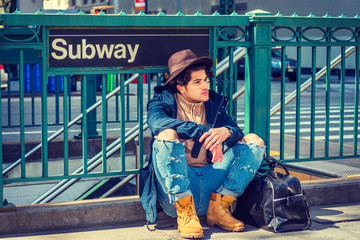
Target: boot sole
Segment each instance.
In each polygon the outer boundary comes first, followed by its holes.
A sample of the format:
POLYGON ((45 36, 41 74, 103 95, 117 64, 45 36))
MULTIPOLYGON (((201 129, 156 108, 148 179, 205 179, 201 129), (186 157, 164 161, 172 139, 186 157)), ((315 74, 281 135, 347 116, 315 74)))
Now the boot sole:
POLYGON ((181 237, 184 238, 193 239, 197 239, 204 238, 204 235, 202 234, 186 234, 182 233, 179 231, 181 237))
POLYGON ((206 224, 210 226, 214 226, 215 225, 221 228, 226 231, 235 232, 239 232, 244 231, 244 227, 237 227, 233 228, 224 226, 218 223, 208 219, 206 219, 206 224))

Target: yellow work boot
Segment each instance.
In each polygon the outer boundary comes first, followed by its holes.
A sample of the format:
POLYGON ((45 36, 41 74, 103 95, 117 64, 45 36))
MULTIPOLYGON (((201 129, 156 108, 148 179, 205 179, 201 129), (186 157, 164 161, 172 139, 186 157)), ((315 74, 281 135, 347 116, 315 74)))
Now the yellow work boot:
POLYGON ((194 204, 192 196, 187 196, 185 197, 180 199, 179 201, 175 202, 175 206, 177 210, 177 216, 178 230, 182 238, 203 238, 204 236, 202 227, 196 213, 194 204))
POLYGON ((228 195, 223 196, 218 193, 211 193, 209 205, 207 213, 207 218, 206 223, 211 226, 216 225, 227 231, 239 232, 244 230, 244 225, 241 221, 234 218, 230 213, 229 208, 236 199, 232 196, 228 195))

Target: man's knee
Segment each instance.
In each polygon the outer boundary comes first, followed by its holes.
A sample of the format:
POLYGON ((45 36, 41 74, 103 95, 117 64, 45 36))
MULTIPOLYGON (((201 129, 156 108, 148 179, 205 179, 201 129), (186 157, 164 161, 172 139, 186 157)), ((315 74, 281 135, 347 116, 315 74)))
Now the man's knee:
POLYGON ((157 135, 157 139, 161 140, 165 140, 172 141, 179 140, 179 137, 176 131, 172 129, 167 129, 161 132, 157 135))
POLYGON ((245 135, 243 139, 246 143, 251 143, 262 146, 265 146, 265 143, 262 138, 261 138, 257 135, 253 133, 248 133, 250 134, 245 135))

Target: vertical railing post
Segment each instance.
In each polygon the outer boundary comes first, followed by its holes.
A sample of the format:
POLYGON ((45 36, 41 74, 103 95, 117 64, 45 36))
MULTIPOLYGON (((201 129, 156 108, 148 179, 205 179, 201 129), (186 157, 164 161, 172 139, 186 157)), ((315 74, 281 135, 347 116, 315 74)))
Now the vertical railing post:
MULTIPOLYGON (((3 169, 3 163, 2 140, 2 114, 0 114, 0 174, 1 172, 0 179, 0 208, 4 206, 3 201, 4 201, 3 188, 3 173, 2 175, 3 169)), ((0 100, 0 113, 2 113, 2 106, 1 97, 0 100)))
MULTIPOLYGON (((106 86, 107 79, 107 75, 103 74, 102 77, 102 121, 102 151, 103 169, 103 173, 106 173, 107 171, 107 165, 106 146, 107 146, 106 141, 107 135, 106 130, 107 125, 106 125, 108 117, 107 114, 108 106, 106 98, 107 89, 103 86, 106 86)), ((95 125, 96 123, 96 118, 95 120, 95 125)))
POLYGON ((250 21, 252 24, 249 29, 249 39, 252 43, 251 47, 247 49, 246 54, 245 94, 245 110, 244 127, 245 133, 255 133, 261 137, 265 142, 268 145, 270 141, 270 117, 271 67, 271 33, 272 29, 271 20, 265 21, 262 19, 258 21, 257 16, 268 16, 272 13, 261 11, 253 11, 246 14, 250 16, 250 21))
MULTIPOLYGON (((87 107, 89 107, 96 103, 96 85, 97 79, 101 76, 93 75, 88 75, 87 78, 88 79, 87 86, 87 107)), ((97 123, 96 116, 96 109, 95 109, 89 113, 88 114, 87 133, 88 138, 97 137, 98 137, 98 135, 96 123, 97 123)), ((106 91, 106 85, 102 86, 106 91)))
MULTIPOLYGON (((96 83, 99 77, 101 82, 101 75, 97 75, 91 74, 93 75, 88 75, 83 77, 82 82, 82 89, 85 83, 86 85, 86 89, 84 89, 86 92, 86 100, 87 104, 85 108, 85 110, 91 106, 96 103, 96 83)), ((87 128, 86 127, 87 134, 87 138, 92 138, 99 137, 97 130, 97 121, 96 117, 97 113, 96 108, 89 113, 88 112, 86 121, 88 122, 86 124, 87 128)), ((79 135, 75 136, 75 138, 80 139, 81 139, 83 134, 81 132, 79 135)), ((85 118, 83 118, 82 121, 82 128, 84 128, 84 124, 85 118)), ((82 93, 82 98, 85 97, 82 93)), ((106 84, 103 88, 105 87, 106 90, 106 84)))
MULTIPOLYGON (((210 54, 211 58, 212 56, 213 61, 213 65, 212 69, 215 75, 216 75, 217 54, 217 48, 216 44, 217 38, 217 33, 216 35, 217 28, 215 27, 211 28, 210 29, 210 39, 209 44, 210 50, 209 48, 210 54)), ((214 77, 210 83, 210 89, 216 91, 216 77, 214 77)))
POLYGON ((87 174, 88 169, 87 162, 87 156, 88 148, 87 150, 88 144, 87 145, 88 135, 88 130, 87 132, 88 126, 88 121, 87 106, 88 108, 87 102, 88 98, 87 95, 88 75, 84 75, 82 79, 81 92, 81 108, 83 116, 82 121, 82 134, 81 132, 82 140, 83 162, 83 174, 87 174))
POLYGON ((24 101, 24 49, 20 49, 20 53, 19 57, 20 61, 19 60, 20 77, 20 81, 19 85, 20 89, 20 105, 19 103, 20 111, 20 136, 21 150, 20 148, 21 154, 21 178, 25 178, 26 176, 26 172, 25 151, 25 126, 24 101))
POLYGON ((67 176, 69 172, 69 162, 68 155, 69 157, 68 149, 69 151, 68 136, 68 124, 69 120, 68 107, 68 90, 70 93, 71 89, 68 86, 68 84, 69 76, 64 76, 63 87, 63 117, 64 137, 64 175, 67 176))
POLYGON ((48 49, 47 38, 49 34, 49 28, 43 28, 42 40, 44 44, 43 43, 43 48, 41 52, 42 61, 41 70, 41 125, 42 131, 41 129, 41 134, 42 152, 41 150, 42 158, 42 177, 48 177, 48 144, 47 140, 48 128, 48 116, 47 91, 48 76, 47 69, 47 59, 48 49))

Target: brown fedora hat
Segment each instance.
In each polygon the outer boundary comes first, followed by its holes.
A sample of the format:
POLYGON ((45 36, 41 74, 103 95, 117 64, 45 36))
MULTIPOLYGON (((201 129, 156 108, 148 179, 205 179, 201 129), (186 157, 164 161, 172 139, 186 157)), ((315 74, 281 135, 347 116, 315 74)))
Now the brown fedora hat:
POLYGON ((214 64, 211 58, 206 56, 202 57, 198 57, 194 52, 189 49, 187 49, 175 53, 169 58, 168 62, 168 66, 170 74, 170 78, 162 85, 164 86, 167 84, 189 66, 197 64, 202 63, 210 67, 214 64))

